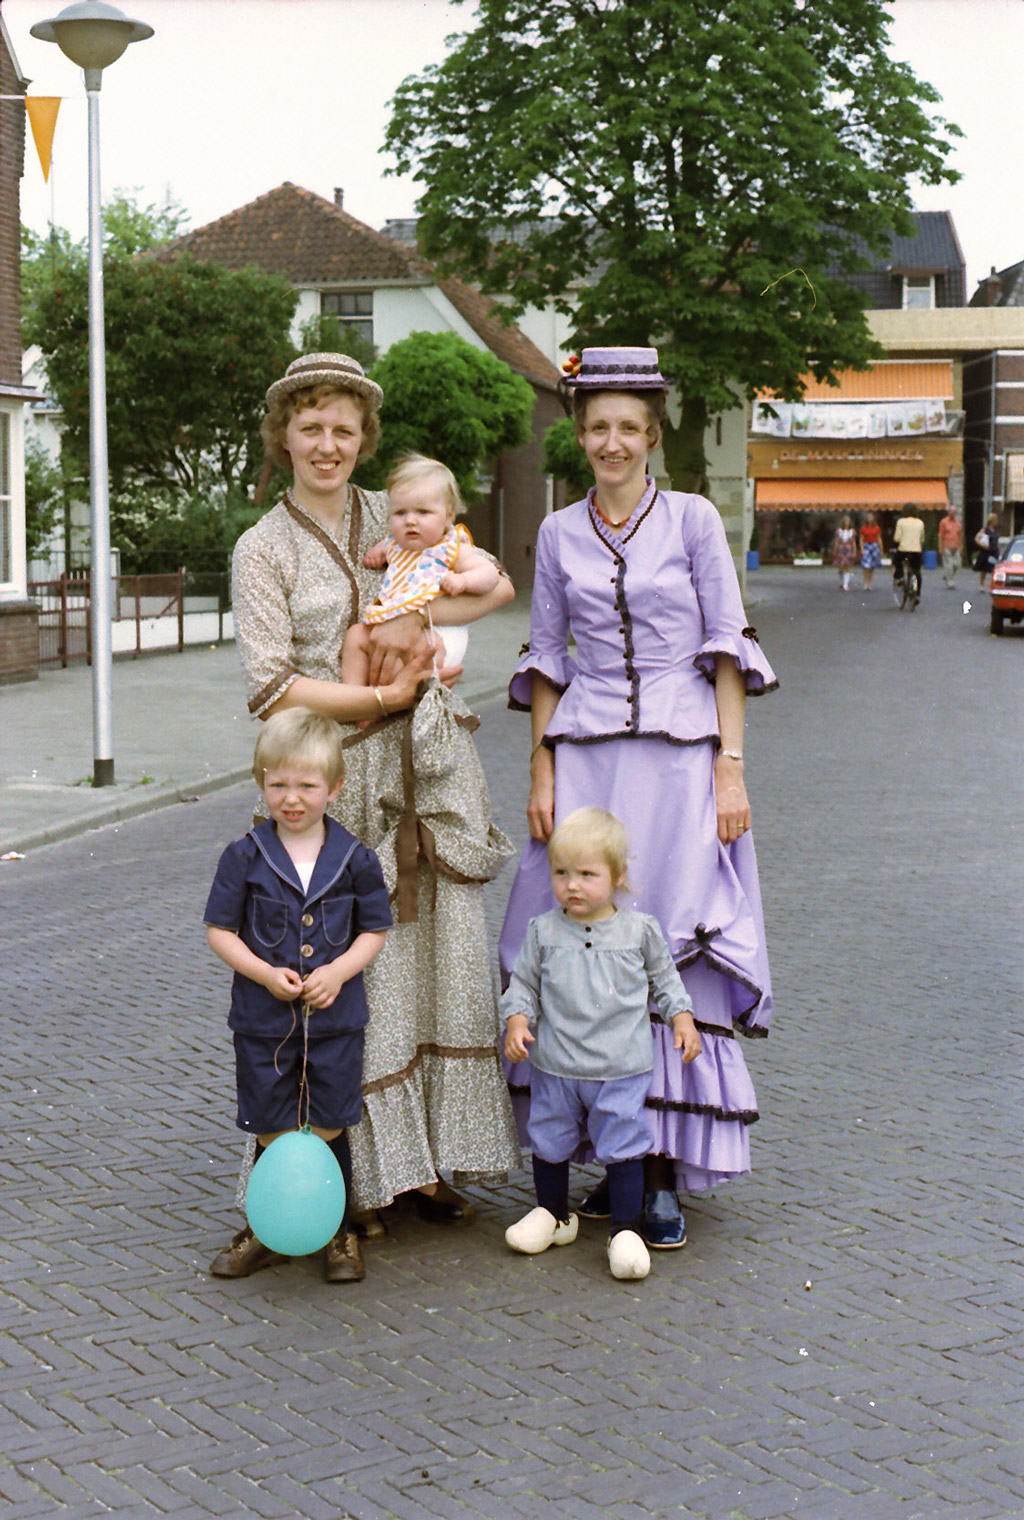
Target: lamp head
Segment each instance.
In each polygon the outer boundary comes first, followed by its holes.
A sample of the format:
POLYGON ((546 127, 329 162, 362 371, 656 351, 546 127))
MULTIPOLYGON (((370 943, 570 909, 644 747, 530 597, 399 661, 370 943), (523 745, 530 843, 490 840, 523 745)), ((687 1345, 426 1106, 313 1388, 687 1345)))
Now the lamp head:
POLYGON ((69 59, 85 71, 101 71, 118 59, 132 42, 147 39, 153 35, 153 28, 145 23, 129 20, 117 7, 102 0, 76 0, 53 18, 37 23, 30 28, 31 35, 42 40, 55 42, 69 59))

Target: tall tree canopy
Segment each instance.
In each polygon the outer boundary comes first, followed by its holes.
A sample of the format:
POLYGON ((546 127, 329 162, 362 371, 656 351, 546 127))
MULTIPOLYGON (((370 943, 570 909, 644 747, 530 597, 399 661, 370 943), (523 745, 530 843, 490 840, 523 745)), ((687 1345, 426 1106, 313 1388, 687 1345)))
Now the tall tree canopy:
POLYGON ((666 436, 666 463, 678 485, 701 476, 706 418, 765 386, 796 399, 806 370, 823 380, 846 366, 863 367, 879 352, 868 335, 860 296, 843 277, 864 265, 863 249, 882 254, 891 234, 912 235, 910 180, 933 184, 957 178, 944 164, 957 129, 932 114, 937 92, 887 55, 889 17, 881 0, 536 0, 478 0, 478 25, 455 43, 445 61, 404 82, 396 94, 385 146, 422 182, 420 242, 425 253, 508 299, 509 317, 550 301, 573 318, 578 342, 656 343, 682 401, 682 422, 666 436))
MULTIPOLYGON (((102 233, 105 260, 127 259, 169 240, 185 230, 188 217, 184 208, 172 200, 164 205, 140 205, 133 196, 120 189, 102 206, 102 233)), ((22 225, 21 231, 22 318, 26 345, 36 341, 33 335, 40 297, 54 282, 61 280, 70 266, 87 267, 88 247, 86 238, 75 241, 66 229, 53 226, 45 237, 22 225)))

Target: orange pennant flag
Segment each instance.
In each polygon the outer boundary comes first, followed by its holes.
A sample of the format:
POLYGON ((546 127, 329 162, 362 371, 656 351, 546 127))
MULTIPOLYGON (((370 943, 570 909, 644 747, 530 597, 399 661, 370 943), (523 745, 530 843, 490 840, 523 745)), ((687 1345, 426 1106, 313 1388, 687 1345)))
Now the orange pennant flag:
POLYGON ((60 97, 26 97, 25 101, 27 113, 45 181, 48 181, 51 163, 52 145, 58 113, 61 101, 60 97))

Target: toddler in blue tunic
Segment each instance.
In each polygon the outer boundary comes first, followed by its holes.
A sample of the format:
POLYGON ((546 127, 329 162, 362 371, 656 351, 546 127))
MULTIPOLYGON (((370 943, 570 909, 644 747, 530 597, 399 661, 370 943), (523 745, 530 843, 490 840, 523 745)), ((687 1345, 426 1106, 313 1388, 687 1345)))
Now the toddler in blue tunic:
POLYGON ((636 1226, 643 1207, 643 1157, 651 1148, 651 1135, 644 1109, 654 1059, 649 1004, 663 1021, 672 1024, 675 1046, 687 1063, 700 1053, 700 1038, 692 1017, 692 1006, 655 917, 615 905, 614 894, 626 884, 626 830, 618 819, 599 807, 573 811, 553 832, 547 849, 557 907, 531 921, 501 1004, 506 1023, 505 1056, 514 1063, 529 1055, 532 1073, 529 1133, 538 1206, 505 1232, 510 1249, 530 1255, 575 1240, 579 1221, 568 1209, 569 1159, 586 1133, 607 1170, 612 1213, 607 1255, 612 1275, 623 1280, 646 1277, 651 1258, 636 1226))
MULTIPOLYGON (((238 1102, 237 1127, 258 1136, 257 1156, 277 1135, 306 1123, 332 1147, 351 1193, 351 1164, 346 1129, 360 1120, 364 1033, 368 1015, 362 972, 381 950, 392 916, 378 857, 325 813, 341 788, 344 771, 340 729, 335 721, 298 706, 269 717, 257 742, 253 771, 270 815, 222 853, 204 915, 210 947, 235 971, 228 1022, 234 1037, 238 1102)), ((278 1259, 244 1229, 210 1266, 214 1276, 244 1276, 278 1259)), ((357 1280, 366 1274, 347 1210, 337 1237, 326 1247, 328 1281, 357 1280)))

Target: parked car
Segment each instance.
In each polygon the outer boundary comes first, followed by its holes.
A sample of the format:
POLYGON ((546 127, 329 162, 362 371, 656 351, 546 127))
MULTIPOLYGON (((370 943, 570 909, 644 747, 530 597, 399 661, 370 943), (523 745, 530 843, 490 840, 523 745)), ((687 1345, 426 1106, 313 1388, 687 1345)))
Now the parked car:
POLYGON ((991 597, 990 631, 995 635, 1001 635, 1005 620, 1017 625, 1024 617, 1024 536, 1014 536, 1000 552, 1001 556, 991 575, 990 585, 991 597))

